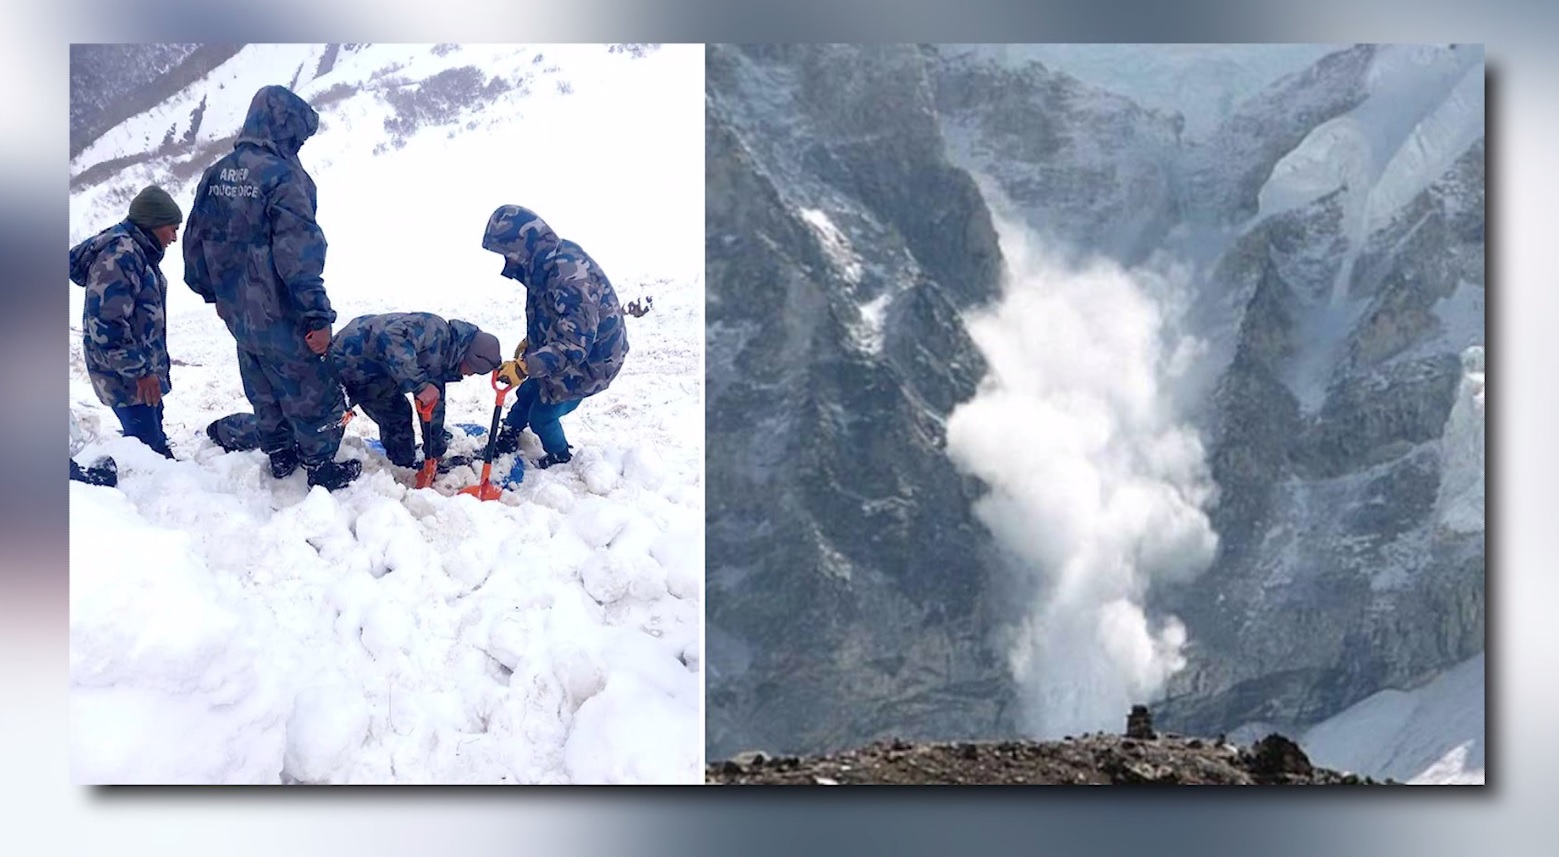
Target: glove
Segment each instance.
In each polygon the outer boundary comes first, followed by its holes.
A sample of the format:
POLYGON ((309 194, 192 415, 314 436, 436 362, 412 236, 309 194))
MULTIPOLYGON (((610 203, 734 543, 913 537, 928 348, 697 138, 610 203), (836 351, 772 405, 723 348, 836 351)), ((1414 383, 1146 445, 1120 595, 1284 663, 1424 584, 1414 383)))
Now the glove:
POLYGON ((515 349, 514 356, 515 360, 523 360, 528 346, 528 338, 522 338, 515 349))
POLYGON ((502 363, 497 370, 497 377, 500 382, 512 387, 518 387, 527 376, 523 360, 516 359, 502 363))
POLYGON ((161 403, 160 381, 157 375, 153 374, 136 379, 136 397, 141 403, 155 407, 161 403))

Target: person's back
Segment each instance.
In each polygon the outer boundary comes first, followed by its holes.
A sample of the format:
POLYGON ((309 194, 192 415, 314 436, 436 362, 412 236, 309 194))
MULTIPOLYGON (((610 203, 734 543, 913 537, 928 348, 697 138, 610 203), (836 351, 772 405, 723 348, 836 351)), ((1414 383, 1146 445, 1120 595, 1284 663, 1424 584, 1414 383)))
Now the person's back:
POLYGON ((233 150, 207 169, 198 185, 185 236, 185 278, 188 285, 216 308, 241 348, 255 353, 291 355, 305 350, 304 336, 311 330, 329 327, 336 319, 323 285, 326 241, 314 218, 317 202, 315 184, 298 160, 298 149, 318 129, 318 114, 300 98, 284 88, 272 85, 257 92, 233 150))
POLYGON ((350 482, 361 470, 358 461, 334 462, 341 438, 340 417, 345 405, 325 354, 335 316, 322 281, 327 242, 315 219, 316 186, 297 158, 300 147, 318 128, 318 116, 308 104, 283 86, 266 86, 256 92, 233 150, 207 169, 198 185, 186 232, 185 282, 215 308, 236 340, 239 369, 259 426, 261 441, 276 479, 290 475, 300 463, 309 470, 309 483, 335 490, 350 482))
POLYGON ((329 354, 343 384, 350 392, 354 387, 380 380, 391 381, 402 393, 414 393, 425 383, 442 383, 459 380, 458 366, 478 329, 475 325, 456 319, 447 321, 436 314, 423 312, 400 312, 360 316, 351 320, 334 337, 329 354))
MULTIPOLYGON (((557 248, 548 255, 541 269, 546 278, 543 288, 529 290, 527 296, 527 337, 534 343, 558 341, 557 325, 583 317, 594 320, 587 334, 579 373, 559 373, 552 401, 560 401, 566 398, 583 398, 605 389, 620 371, 629 349, 621 306, 609 279, 593 258, 576 243, 567 239, 560 239, 557 248), (570 305, 576 293, 579 309, 570 305)), ((563 368, 563 361, 558 361, 557 369, 563 368)))

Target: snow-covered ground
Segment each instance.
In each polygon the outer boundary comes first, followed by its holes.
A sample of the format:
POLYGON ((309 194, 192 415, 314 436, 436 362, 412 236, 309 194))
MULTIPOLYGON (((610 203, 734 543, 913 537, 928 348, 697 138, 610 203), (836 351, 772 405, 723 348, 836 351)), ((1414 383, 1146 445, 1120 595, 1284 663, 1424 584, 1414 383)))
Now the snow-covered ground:
MULTIPOLYGON (((102 160, 149 152, 208 95, 199 140, 231 136, 259 85, 290 82, 308 100, 343 82, 370 87, 321 107, 321 130, 300 152, 319 188, 319 221, 330 243, 325 280, 340 321, 380 311, 429 311, 470 321, 497 335, 507 351, 524 335, 523 287, 500 277, 501 259, 479 247, 487 216, 503 202, 529 206, 598 259, 625 301, 653 295, 654 311, 627 323, 632 352, 619 379, 563 421, 577 454, 569 465, 536 471, 496 503, 456 494, 478 476, 460 467, 423 491, 366 446, 378 431, 367 418, 349 425, 342 456, 364 459, 364 475, 342 492, 310 491, 302 474, 273 481, 261 452, 223 454, 203 433, 211 419, 246 409, 230 336, 214 312, 183 285, 179 244, 165 260, 174 391, 165 398, 167 430, 179 460, 170 462, 118 434, 117 420, 92 394, 79 355, 82 290, 70 285, 70 404, 89 441, 78 460, 112 454, 121 469, 117 490, 71 483, 71 766, 75 782, 393 782, 422 783, 699 782, 702 759, 703 403, 703 48, 668 45, 641 56, 600 46, 369 46, 342 54, 329 74, 311 80, 324 45, 250 46, 181 95, 113 130, 72 164, 73 175, 102 160), (422 125, 397 148, 386 130, 388 67, 411 88, 438 70, 467 66, 525 84, 441 124, 422 125)), ((69 238, 73 243, 118 221, 139 186, 158 181, 188 210, 196 179, 174 180, 163 157, 72 194, 69 238)), ((449 387, 449 421, 488 425, 495 394, 482 377, 449 387)), ((481 454, 480 439, 457 431, 452 453, 481 454)), ((541 450, 529 434, 520 454, 533 460, 541 450)))

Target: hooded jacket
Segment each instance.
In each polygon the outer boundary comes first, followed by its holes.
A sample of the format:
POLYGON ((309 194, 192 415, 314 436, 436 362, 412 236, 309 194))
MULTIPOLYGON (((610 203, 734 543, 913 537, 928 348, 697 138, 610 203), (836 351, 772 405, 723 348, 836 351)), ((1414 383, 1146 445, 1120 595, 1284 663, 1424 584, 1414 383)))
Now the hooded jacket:
POLYGON ((505 257, 503 276, 519 281, 527 288, 526 306, 528 349, 525 360, 527 375, 539 383, 541 401, 551 404, 580 399, 606 389, 621 369, 629 349, 621 307, 610 281, 594 260, 576 243, 561 239, 536 213, 519 206, 505 205, 493 213, 484 236, 483 247, 505 257))
POLYGON ((184 241, 185 281, 190 288, 215 307, 240 347, 259 356, 284 357, 308 354, 304 336, 312 330, 330 326, 336 319, 322 281, 327 243, 316 221, 316 186, 297 158, 300 147, 318 129, 318 115, 306 102, 283 86, 267 86, 256 92, 233 150, 206 170, 198 186, 186 226, 184 241))
POLYGON ((112 408, 137 404, 137 379, 155 373, 163 394, 171 391, 170 363, 167 351, 165 314, 167 282, 159 267, 165 250, 151 232, 126 220, 74 246, 69 255, 71 281, 87 290, 82 322, 84 359, 91 382, 100 401, 112 408))

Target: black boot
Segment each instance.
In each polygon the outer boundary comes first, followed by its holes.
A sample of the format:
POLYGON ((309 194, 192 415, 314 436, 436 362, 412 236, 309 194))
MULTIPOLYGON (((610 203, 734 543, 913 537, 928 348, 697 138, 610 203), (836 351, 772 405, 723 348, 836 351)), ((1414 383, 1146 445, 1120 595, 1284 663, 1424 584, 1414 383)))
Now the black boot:
POLYGON ((537 461, 536 466, 540 469, 546 469, 554 465, 570 462, 572 458, 571 453, 567 447, 563 451, 555 453, 547 453, 544 457, 537 461))
POLYGON ((113 487, 117 486, 117 463, 110 457, 103 457, 98 459, 91 465, 84 470, 86 481, 95 485, 113 487))
POLYGON ((296 447, 289 447, 280 451, 269 453, 270 468, 274 479, 285 479, 297 470, 301 462, 296 447))
POLYGON ((344 487, 361 474, 361 461, 351 459, 342 462, 329 461, 308 467, 308 482, 310 486, 322 486, 333 492, 344 487))
POLYGON ((97 460, 87 468, 80 468, 72 458, 70 465, 70 479, 99 486, 113 487, 117 485, 117 464, 111 457, 104 457, 97 460))
POLYGON ((515 453, 520 446, 520 432, 510 427, 505 424, 493 440, 493 456, 515 453))

